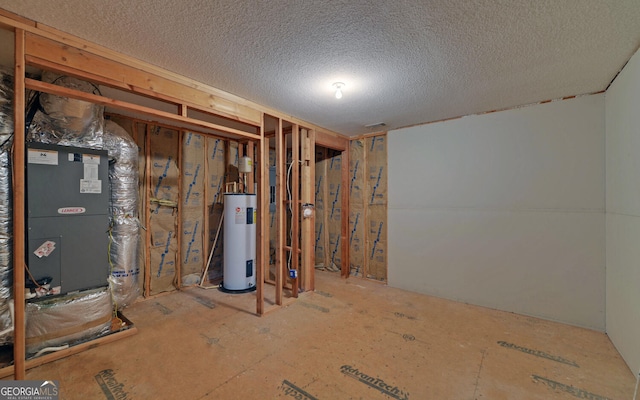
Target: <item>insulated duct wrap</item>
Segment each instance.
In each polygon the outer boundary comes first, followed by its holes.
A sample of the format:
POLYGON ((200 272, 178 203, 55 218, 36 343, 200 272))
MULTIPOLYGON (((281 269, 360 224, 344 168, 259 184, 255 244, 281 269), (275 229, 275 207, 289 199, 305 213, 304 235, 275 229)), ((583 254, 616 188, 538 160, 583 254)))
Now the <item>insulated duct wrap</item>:
POLYGON ((4 146, 0 151, 0 345, 11 343, 13 340, 13 330, 12 313, 10 308, 12 305, 12 255, 12 235, 13 237, 12 210, 11 170, 9 146, 4 146))
POLYGON ((109 279, 116 306, 121 309, 133 303, 139 294, 138 278, 139 274, 138 251, 140 232, 138 216, 138 148, 136 144, 126 131, 113 121, 107 120, 104 125, 104 147, 108 152, 110 161, 109 172, 109 180, 111 189, 110 210, 110 247, 109 252, 111 271, 111 275, 109 279))
POLYGON ((4 69, 0 68, 0 144, 4 143, 12 136, 14 131, 13 116, 13 74, 4 69))
MULTIPOLYGON (((34 96, 30 101, 28 118, 33 115, 27 134, 27 140, 36 142, 99 149, 103 148, 103 121, 104 107, 99 105, 79 100, 62 97, 42 92, 34 96)), ((91 83, 67 76, 60 76, 46 71, 42 77, 42 81, 68 88, 88 93, 99 94, 98 88, 91 83)))
POLYGON ((110 332, 113 309, 109 290, 104 288, 63 296, 62 298, 46 299, 41 301, 26 303, 26 347, 27 353, 32 354, 46 347, 58 346, 96 337, 110 332))
MULTIPOLYGON (((85 148, 106 149, 109 154, 109 181, 111 190, 110 207, 110 243, 109 251, 111 274, 109 279, 115 305, 121 309, 132 303, 139 296, 138 278, 139 274, 138 251, 139 240, 138 201, 138 147, 125 130, 113 122, 104 120, 104 107, 90 103, 40 92, 33 100, 29 110, 36 110, 27 135, 27 140, 38 142, 85 148)), ((43 81, 84 92, 99 94, 98 88, 91 83, 74 78, 46 72, 42 76, 43 81)))
MULTIPOLYGON (((43 348, 65 344, 72 344, 76 341, 90 339, 109 332, 114 303, 121 309, 132 303, 138 296, 138 277, 139 273, 138 254, 139 231, 138 210, 138 147, 124 129, 111 121, 104 121, 104 107, 77 100, 41 93, 34 97, 30 105, 28 120, 32 117, 26 139, 31 141, 84 148, 107 149, 109 157, 109 183, 111 192, 109 205, 110 225, 109 259, 111 274, 109 278, 110 288, 91 291, 28 303, 27 308, 27 353, 34 353, 43 348)), ((42 80, 84 92, 98 93, 98 89, 90 83, 73 78, 45 73, 42 80)))
POLYGON ((12 343, 13 339, 13 326, 11 306, 12 302, 12 256, 12 240, 13 232, 11 166, 10 150, 12 145, 13 135, 13 75, 5 70, 0 69, 0 345, 12 343))

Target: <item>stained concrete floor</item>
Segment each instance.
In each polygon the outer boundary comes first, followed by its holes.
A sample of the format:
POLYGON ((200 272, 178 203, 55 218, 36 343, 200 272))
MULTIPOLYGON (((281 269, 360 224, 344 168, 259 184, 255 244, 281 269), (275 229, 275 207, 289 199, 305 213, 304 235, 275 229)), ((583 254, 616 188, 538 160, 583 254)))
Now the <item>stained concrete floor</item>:
POLYGON ((316 292, 302 294, 295 303, 261 317, 255 316, 255 294, 230 295, 214 290, 193 288, 137 303, 125 310, 125 314, 140 329, 137 335, 92 349, 27 371, 27 379, 59 380, 62 399, 390 399, 632 399, 636 380, 605 334, 534 318, 439 299, 400 290, 357 278, 342 280, 336 273, 316 272, 316 292))

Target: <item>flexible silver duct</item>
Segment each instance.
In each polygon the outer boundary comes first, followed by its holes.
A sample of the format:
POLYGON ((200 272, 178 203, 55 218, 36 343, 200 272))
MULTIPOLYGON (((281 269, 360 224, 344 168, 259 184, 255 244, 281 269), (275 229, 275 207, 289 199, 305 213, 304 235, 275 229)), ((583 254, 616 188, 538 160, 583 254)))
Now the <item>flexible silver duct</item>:
MULTIPOLYGON (((39 142, 86 148, 104 149, 108 151, 110 161, 109 170, 109 181, 111 190, 110 207, 110 238, 109 251, 111 274, 109 279, 114 301, 119 310, 133 303, 139 294, 138 281, 139 272, 138 249, 140 235, 138 215, 138 149, 136 144, 126 131, 114 122, 103 119, 104 107, 78 100, 42 93, 35 100, 33 106, 37 108, 28 131, 27 140, 39 142)), ((98 89, 91 83, 67 76, 61 76, 45 72, 41 80, 84 92, 97 93, 98 89)))
POLYGON ((111 275, 109 279, 114 301, 118 309, 122 309, 135 301, 139 294, 138 278, 140 273, 138 261, 138 246, 140 236, 138 214, 138 148, 136 144, 126 131, 113 121, 107 120, 104 125, 104 148, 108 150, 110 162, 109 171, 109 180, 111 188, 110 211, 110 247, 109 252, 111 271, 111 275))
POLYGON ((103 288, 80 293, 69 294, 62 297, 27 303, 26 308, 26 317, 27 321, 25 334, 26 338, 26 350, 28 354, 32 354, 45 347, 56 346, 67 344, 105 334, 110 331, 113 310, 109 290, 103 288))
POLYGON ((13 121, 13 75, 7 71, 0 69, 0 346, 13 342, 12 299, 12 274, 13 270, 12 265, 12 239, 13 233, 11 165, 10 149, 12 145, 14 128, 13 121))
POLYGON ((0 143, 6 142, 9 137, 13 135, 14 130, 13 117, 13 74, 4 69, 0 68, 0 143))
MULTIPOLYGON (((30 107, 37 107, 27 133, 27 141, 99 149, 103 148, 103 140, 102 136, 104 119, 104 107, 96 104, 46 93, 41 93, 30 100, 30 107)), ((91 83, 67 76, 60 76, 46 71, 42 77, 42 81, 84 92, 98 94, 98 88, 91 83)))

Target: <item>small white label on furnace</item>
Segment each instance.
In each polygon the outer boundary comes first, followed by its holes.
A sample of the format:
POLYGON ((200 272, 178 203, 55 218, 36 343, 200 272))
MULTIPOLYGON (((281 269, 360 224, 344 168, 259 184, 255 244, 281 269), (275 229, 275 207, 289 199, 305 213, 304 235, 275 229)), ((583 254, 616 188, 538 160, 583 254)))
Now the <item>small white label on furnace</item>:
POLYGON ((81 179, 80 182, 80 193, 91 194, 98 194, 102 193, 101 180, 93 180, 81 179))
POLYGON ((33 149, 28 149, 28 163, 33 164, 54 165, 58 165, 58 151, 49 150, 33 149))
POLYGON ((85 164, 90 164, 99 165, 100 163, 100 157, 99 155, 87 154, 83 154, 82 157, 82 162, 85 164))
POLYGON ((98 165, 92 164, 85 164, 83 165, 84 169, 84 180, 98 180, 98 165))
POLYGON ((46 257, 50 255, 55 249, 55 242, 51 241, 46 241, 34 251, 34 254, 39 258, 46 257))

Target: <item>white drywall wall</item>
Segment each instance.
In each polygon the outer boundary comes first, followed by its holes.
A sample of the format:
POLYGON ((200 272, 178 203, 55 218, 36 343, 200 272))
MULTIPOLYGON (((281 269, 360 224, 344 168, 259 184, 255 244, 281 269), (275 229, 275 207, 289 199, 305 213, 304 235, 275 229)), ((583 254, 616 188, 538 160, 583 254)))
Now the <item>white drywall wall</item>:
POLYGON ((388 134, 389 191, 388 272, 389 285, 437 296, 601 330, 605 329, 605 268, 604 95, 600 94, 392 131, 388 134))
POLYGON ((632 58, 610 87, 605 96, 606 124, 606 272, 606 329, 609 336, 633 372, 637 373, 640 368, 640 52, 637 52, 632 58))

